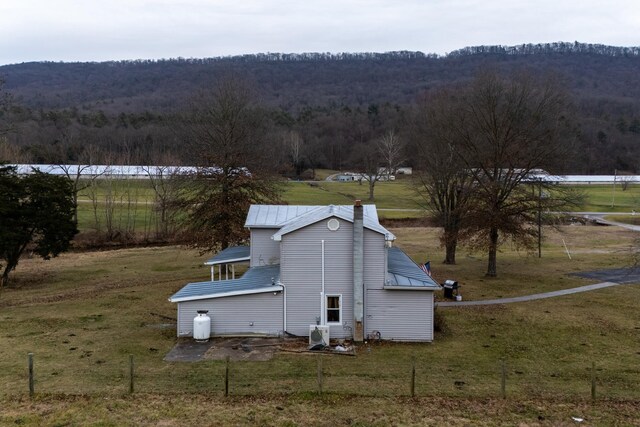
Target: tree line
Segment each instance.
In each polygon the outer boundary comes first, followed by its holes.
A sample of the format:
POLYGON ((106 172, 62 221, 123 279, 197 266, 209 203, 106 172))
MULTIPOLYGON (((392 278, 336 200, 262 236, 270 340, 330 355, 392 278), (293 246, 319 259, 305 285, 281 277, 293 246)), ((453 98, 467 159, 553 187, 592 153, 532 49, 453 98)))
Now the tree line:
MULTIPOLYGON (((86 144, 112 156, 134 157, 136 163, 155 164, 157 157, 172 157, 183 163, 186 148, 176 136, 173 123, 187 109, 194 94, 232 74, 250 82, 270 120, 283 134, 299 135, 301 142, 296 161, 282 167, 294 170, 286 173, 294 177, 317 167, 348 170, 357 167, 357 146, 365 123, 369 120, 375 133, 406 128, 403 121, 424 94, 442 87, 468 82, 483 67, 493 67, 505 76, 523 68, 538 72, 556 73, 564 82, 574 100, 577 137, 574 142, 576 155, 557 172, 595 174, 610 174, 615 170, 638 174, 637 159, 640 155, 640 81, 636 77, 639 59, 632 48, 570 43, 554 43, 534 45, 472 47, 453 52, 442 59, 413 52, 395 52, 380 54, 279 54, 247 55, 235 58, 190 59, 104 63, 32 63, 0 67, 6 81, 4 92, 12 95, 14 101, 0 109, 0 126, 10 123, 15 132, 6 133, 0 146, 3 156, 14 162, 52 163, 77 162, 86 144)), ((411 166, 412 156, 406 156, 406 165, 411 166)))
MULTIPOLYGON (((465 81, 443 85, 421 92, 414 103, 404 105, 387 103, 359 106, 305 107, 294 114, 259 101, 259 87, 236 77, 221 79, 199 91, 177 111, 170 114, 121 114, 110 118, 105 112, 90 115, 79 110, 37 111, 22 107, 9 97, 3 97, 0 158, 14 162, 33 154, 36 147, 47 163, 89 162, 95 164, 186 164, 199 166, 198 172, 172 180, 171 189, 159 182, 155 183, 156 201, 167 209, 161 218, 178 218, 169 211, 182 212, 182 228, 191 243, 206 252, 242 242, 247 236, 242 224, 250 203, 279 203, 279 176, 312 177, 316 167, 357 171, 369 185, 370 199, 374 200, 375 183, 401 163, 412 165, 420 172, 416 189, 444 229, 443 242, 447 252, 445 262, 454 262, 458 242, 489 251, 487 276, 497 275, 497 247, 506 240, 529 247, 537 233, 533 226, 535 214, 573 198, 528 179, 534 170, 543 169, 556 174, 567 170, 583 136, 577 108, 561 77, 531 72, 507 73, 503 70, 486 69, 465 81), (14 120, 18 113, 32 121, 48 144, 17 143, 31 129, 14 120)), ((633 134, 634 120, 619 122, 618 132, 633 134)), ((77 188, 71 185, 71 203, 77 209, 77 188)))

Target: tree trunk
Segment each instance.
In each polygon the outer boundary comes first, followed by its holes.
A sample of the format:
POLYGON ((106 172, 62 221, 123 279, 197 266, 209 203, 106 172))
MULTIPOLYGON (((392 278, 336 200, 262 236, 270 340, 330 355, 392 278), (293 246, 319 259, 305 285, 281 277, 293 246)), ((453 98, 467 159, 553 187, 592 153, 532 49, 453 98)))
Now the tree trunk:
POLYGON ((490 241, 489 242, 488 263, 488 267, 486 275, 488 277, 497 277, 497 257, 498 235, 498 230, 496 226, 492 226, 490 230, 489 237, 490 241))
POLYGON ((445 249, 446 250, 444 264, 456 264, 456 259, 457 241, 459 232, 460 222, 456 215, 449 215, 444 224, 444 237, 443 237, 445 249))
POLYGON ((375 180, 370 180, 369 183, 369 196, 368 200, 371 201, 375 200, 374 199, 374 194, 375 180))
POLYGON ((1 277, 0 278, 0 290, 2 290, 8 284, 8 280, 9 270, 8 268, 9 267, 5 268, 1 277))
POLYGON ((450 265, 456 264, 456 254, 457 242, 457 238, 448 237, 445 243, 445 251, 446 249, 444 264, 452 264, 450 265))
POLYGON ((77 189, 74 188, 73 195, 73 206, 74 204, 73 219, 74 223, 77 228, 78 222, 78 196, 77 189))

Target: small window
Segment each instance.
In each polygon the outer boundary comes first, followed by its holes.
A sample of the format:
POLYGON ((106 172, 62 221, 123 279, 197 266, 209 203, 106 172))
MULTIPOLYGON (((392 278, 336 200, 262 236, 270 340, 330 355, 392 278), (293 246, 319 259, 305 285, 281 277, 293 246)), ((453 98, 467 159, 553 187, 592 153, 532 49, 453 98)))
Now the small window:
POLYGON ((337 219, 333 218, 327 222, 327 226, 330 231, 335 231, 339 229, 340 225, 339 221, 337 219))
POLYGON ((341 323, 341 306, 342 306, 341 302, 342 296, 340 295, 326 295, 326 317, 327 323, 341 323))

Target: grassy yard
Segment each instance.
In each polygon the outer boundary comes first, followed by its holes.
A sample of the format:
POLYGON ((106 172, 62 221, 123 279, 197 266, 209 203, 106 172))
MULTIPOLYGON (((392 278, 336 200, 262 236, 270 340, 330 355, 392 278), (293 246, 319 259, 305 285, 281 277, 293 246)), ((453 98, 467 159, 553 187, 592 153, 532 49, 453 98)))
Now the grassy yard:
MULTIPOLYGON (((19 265, 12 286, 0 293, 0 424, 185 425, 199 422, 238 425, 354 424, 361 425, 418 424, 480 425, 525 424, 571 425, 571 415, 585 418, 590 425, 640 424, 640 346, 639 285, 628 285, 528 303, 470 308, 439 308, 447 327, 431 344, 371 343, 359 347, 357 357, 323 356, 325 395, 316 396, 316 357, 281 353, 269 362, 232 362, 229 399, 222 398, 224 362, 214 361, 191 363, 166 363, 162 359, 175 343, 175 308, 166 298, 189 281, 206 280, 209 272, 201 263, 207 256, 178 246, 66 254, 50 261, 26 259, 19 265), (27 399, 27 352, 35 353, 36 399, 27 399), (128 355, 133 353, 136 363, 136 394, 128 397, 128 355), (500 399, 500 359, 506 360, 508 400, 500 399), (598 402, 590 404, 591 363, 596 362, 598 402), (416 400, 408 398, 411 360, 416 360, 416 400)), ((562 233, 548 230, 542 259, 504 247, 498 258, 499 279, 484 279, 485 256, 460 250, 457 266, 445 266, 437 262, 444 257, 437 240, 438 230, 427 228, 393 228, 399 243, 417 262, 430 259, 436 279, 454 278, 461 283, 464 299, 485 299, 526 294, 583 285, 591 282, 566 275, 571 272, 628 265, 633 233, 614 227, 575 226, 562 228, 562 233), (563 239, 573 259, 566 255, 563 239)))
POLYGON ((578 187, 584 190, 587 196, 587 203, 582 209, 586 211, 605 212, 619 212, 630 213, 634 210, 640 210, 640 184, 628 184, 627 189, 623 190, 622 184, 617 184, 614 191, 614 185, 586 185, 578 187))

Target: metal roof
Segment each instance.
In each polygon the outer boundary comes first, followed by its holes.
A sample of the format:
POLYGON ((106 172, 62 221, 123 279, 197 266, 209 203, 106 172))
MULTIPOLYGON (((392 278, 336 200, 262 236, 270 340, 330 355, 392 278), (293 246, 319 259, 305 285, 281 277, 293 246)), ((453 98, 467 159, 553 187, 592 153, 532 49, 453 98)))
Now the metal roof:
MULTIPOLYGON (((303 215, 287 223, 277 232, 272 237, 275 241, 280 241, 283 235, 331 217, 337 217, 349 222, 353 222, 353 205, 330 205, 328 206, 322 206, 310 211, 303 215)), ((395 240, 395 236, 385 228, 379 224, 375 205, 363 205, 363 225, 364 227, 380 233, 384 235, 386 240, 395 240)))
POLYGON ((385 289, 406 289, 437 290, 441 287, 427 274, 403 251, 395 246, 388 249, 387 275, 385 289))
POLYGON ((236 246, 234 247, 229 247, 221 251, 213 257, 208 260, 203 264, 207 265, 211 265, 226 264, 235 262, 250 261, 250 246, 236 246))
POLYGON ((23 175, 32 173, 34 169, 53 175, 90 177, 94 177, 104 175, 108 176, 112 175, 135 176, 142 177, 181 174, 197 173, 198 168, 191 166, 169 166, 135 165, 74 165, 52 164, 12 164, 16 169, 17 173, 23 175))
POLYGON ((178 302, 241 295, 257 293, 282 291, 283 287, 279 285, 280 265, 274 265, 272 266, 260 266, 250 268, 241 278, 232 280, 213 281, 189 283, 176 293, 169 298, 169 302, 178 302))
POLYGON ((315 209, 321 208, 322 206, 285 205, 251 205, 245 223, 245 227, 254 228, 278 228, 290 221, 315 209))

